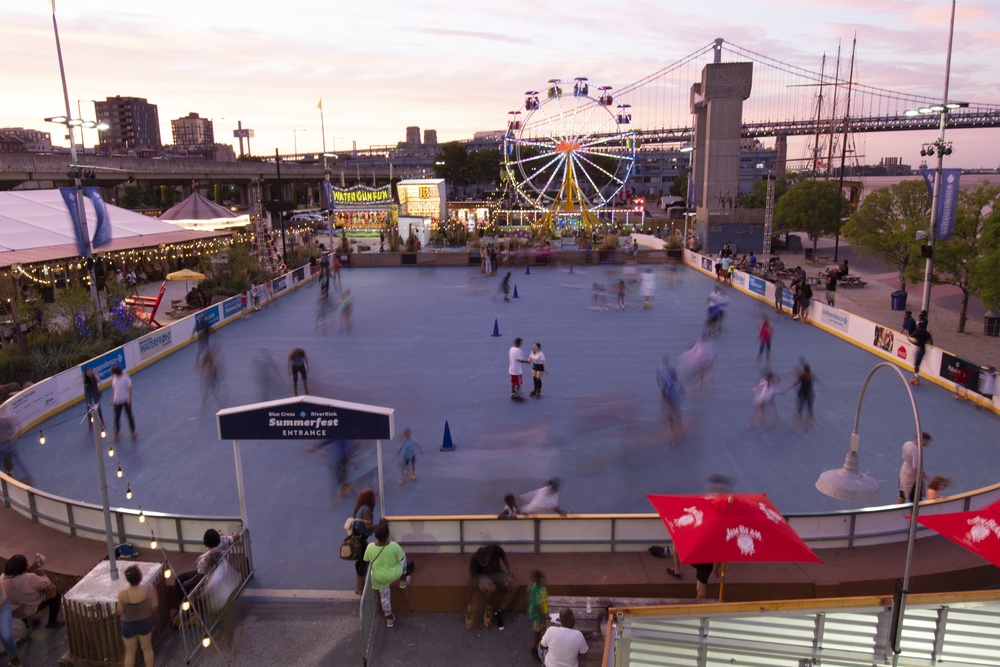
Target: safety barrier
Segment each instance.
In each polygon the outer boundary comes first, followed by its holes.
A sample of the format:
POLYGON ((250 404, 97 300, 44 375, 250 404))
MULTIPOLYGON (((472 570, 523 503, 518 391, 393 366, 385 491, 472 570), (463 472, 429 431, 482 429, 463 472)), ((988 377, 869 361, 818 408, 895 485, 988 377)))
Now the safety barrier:
MULTIPOLYGON (((667 544, 670 539, 660 517, 654 513, 625 515, 583 514, 563 518, 556 515, 533 516, 511 520, 499 520, 492 516, 388 516, 395 539, 410 553, 468 553, 489 542, 499 542, 510 552, 533 553, 552 553, 573 552, 606 553, 645 551, 651 544, 667 544)), ((845 548, 900 542, 907 540, 909 504, 852 510, 785 515, 792 527, 810 547, 816 549, 845 548)), ((990 487, 941 499, 921 502, 921 516, 979 509, 1000 499, 1000 483, 990 487)), ((929 535, 934 533, 921 527, 918 534, 929 535)))
POLYGON ((252 557, 250 530, 243 530, 209 574, 198 582, 182 601, 177 620, 183 644, 186 664, 192 664, 205 649, 222 634, 227 633, 234 618, 239 597, 254 571, 252 557))

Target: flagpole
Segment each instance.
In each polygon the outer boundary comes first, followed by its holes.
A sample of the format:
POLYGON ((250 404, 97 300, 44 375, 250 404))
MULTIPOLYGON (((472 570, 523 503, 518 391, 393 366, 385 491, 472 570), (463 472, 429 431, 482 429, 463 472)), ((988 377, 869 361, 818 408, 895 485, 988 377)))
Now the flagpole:
POLYGON ((318 105, 318 109, 320 110, 321 122, 322 151, 324 153, 326 153, 325 134, 325 126, 323 110, 322 103, 322 98, 320 98, 318 105))

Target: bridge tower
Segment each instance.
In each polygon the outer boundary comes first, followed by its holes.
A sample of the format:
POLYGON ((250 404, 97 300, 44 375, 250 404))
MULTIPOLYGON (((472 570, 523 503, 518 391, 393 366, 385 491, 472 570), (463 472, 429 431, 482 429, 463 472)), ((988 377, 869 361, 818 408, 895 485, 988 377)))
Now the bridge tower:
POLYGON ((735 243, 740 252, 762 249, 762 210, 736 208, 739 191, 739 158, 741 142, 743 101, 749 98, 752 85, 753 62, 710 63, 703 68, 701 82, 691 85, 691 106, 694 117, 694 135, 693 178, 697 216, 696 234, 700 237, 703 251, 714 252, 727 242, 735 243))

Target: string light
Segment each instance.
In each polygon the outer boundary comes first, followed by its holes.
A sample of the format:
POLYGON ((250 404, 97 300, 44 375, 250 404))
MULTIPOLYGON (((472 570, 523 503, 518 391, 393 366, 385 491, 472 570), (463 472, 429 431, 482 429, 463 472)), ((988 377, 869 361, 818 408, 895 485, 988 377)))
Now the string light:
POLYGON ((39 443, 40 445, 44 445, 46 443, 46 439, 42 431, 39 431, 39 443))
POLYGON ((133 495, 130 485, 127 485, 126 493, 125 495, 126 499, 131 499, 133 495))
POLYGON ((158 547, 158 543, 154 536, 150 543, 150 548, 153 549, 157 549, 158 547))
POLYGON ((204 648, 208 648, 211 644, 211 640, 210 636, 206 633, 203 638, 202 641, 202 645, 204 648))
POLYGON ((186 611, 190 608, 190 604, 189 600, 185 599, 181 604, 181 610, 186 611))
POLYGON ((117 468, 117 476, 118 478, 122 478, 124 474, 124 472, 120 464, 119 464, 117 468))
POLYGON ((115 454, 115 452, 112 445, 109 445, 108 451, 107 453, 109 458, 113 458, 115 454))
POLYGON ((164 571, 164 578, 169 580, 172 576, 172 570, 168 565, 164 571))
POLYGON ((100 437, 103 439, 107 437, 107 435, 105 430, 102 426, 102 428, 100 432, 100 437))
POLYGON ((146 517, 141 509, 140 508, 138 516, 138 519, 140 523, 145 523, 146 521, 146 517))

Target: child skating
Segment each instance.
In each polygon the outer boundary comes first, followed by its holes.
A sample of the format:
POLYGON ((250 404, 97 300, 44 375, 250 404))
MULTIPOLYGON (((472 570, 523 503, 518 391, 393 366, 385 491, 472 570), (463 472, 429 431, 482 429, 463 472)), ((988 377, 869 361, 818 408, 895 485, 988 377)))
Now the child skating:
POLYGON ((411 429, 407 427, 403 433, 403 441, 396 455, 402 455, 402 461, 401 476, 399 480, 400 486, 405 483, 408 473, 411 480, 417 480, 417 474, 415 468, 417 449, 422 453, 422 447, 412 438, 411 429))

